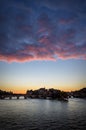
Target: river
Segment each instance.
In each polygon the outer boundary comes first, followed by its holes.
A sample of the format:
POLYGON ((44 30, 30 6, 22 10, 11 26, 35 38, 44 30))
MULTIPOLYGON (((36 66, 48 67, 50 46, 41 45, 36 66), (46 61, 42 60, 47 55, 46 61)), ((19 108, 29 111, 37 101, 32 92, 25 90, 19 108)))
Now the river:
POLYGON ((78 99, 74 98, 68 100, 70 101, 66 102, 54 100, 35 99, 22 99, 16 100, 18 99, 6 100, 0 100, 0 130, 86 130, 86 99, 78 99))

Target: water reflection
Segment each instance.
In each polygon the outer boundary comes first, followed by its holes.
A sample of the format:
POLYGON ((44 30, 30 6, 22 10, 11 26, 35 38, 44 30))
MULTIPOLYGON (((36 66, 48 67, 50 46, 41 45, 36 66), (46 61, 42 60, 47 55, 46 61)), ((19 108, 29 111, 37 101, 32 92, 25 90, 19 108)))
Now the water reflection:
POLYGON ((86 127, 85 128, 86 120, 86 100, 80 99, 70 99, 69 102, 62 102, 54 100, 35 99, 31 99, 25 100, 21 99, 23 100, 0 100, 0 130, 4 129, 8 130, 12 130, 16 129, 21 130, 32 130, 30 129, 37 130, 45 130, 43 129, 52 130, 59 130, 57 129, 66 130, 68 129, 71 130, 75 129, 80 130, 84 130, 86 127))

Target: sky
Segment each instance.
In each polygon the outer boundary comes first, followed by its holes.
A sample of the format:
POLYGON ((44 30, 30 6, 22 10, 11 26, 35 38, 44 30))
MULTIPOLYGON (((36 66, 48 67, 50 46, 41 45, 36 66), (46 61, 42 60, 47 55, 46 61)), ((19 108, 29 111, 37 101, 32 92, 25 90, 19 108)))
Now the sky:
POLYGON ((37 89, 42 87, 59 89, 64 91, 68 91, 77 90, 83 87, 86 87, 86 0, 0 0, 0 89, 4 90, 9 91, 25 93, 27 89, 37 89))

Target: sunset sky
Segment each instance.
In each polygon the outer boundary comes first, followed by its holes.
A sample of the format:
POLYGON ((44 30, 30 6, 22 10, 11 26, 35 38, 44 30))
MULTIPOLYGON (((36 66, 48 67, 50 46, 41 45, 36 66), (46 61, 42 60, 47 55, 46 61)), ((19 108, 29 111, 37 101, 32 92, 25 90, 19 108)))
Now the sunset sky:
POLYGON ((37 89, 41 87, 52 88, 58 89, 66 91, 77 90, 83 87, 86 87, 86 0, 0 0, 0 89, 19 93, 20 92, 25 93, 27 89, 37 89))

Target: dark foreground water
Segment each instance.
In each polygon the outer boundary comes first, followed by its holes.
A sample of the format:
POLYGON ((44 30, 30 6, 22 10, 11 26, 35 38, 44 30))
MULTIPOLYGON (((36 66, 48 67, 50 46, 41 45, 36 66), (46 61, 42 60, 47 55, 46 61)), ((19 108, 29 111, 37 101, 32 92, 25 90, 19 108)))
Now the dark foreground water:
POLYGON ((86 130, 86 100, 82 99, 70 99, 69 102, 64 102, 53 100, 32 99, 23 100, 23 99, 18 100, 14 99, 16 100, 0 100, 0 130, 86 130))

